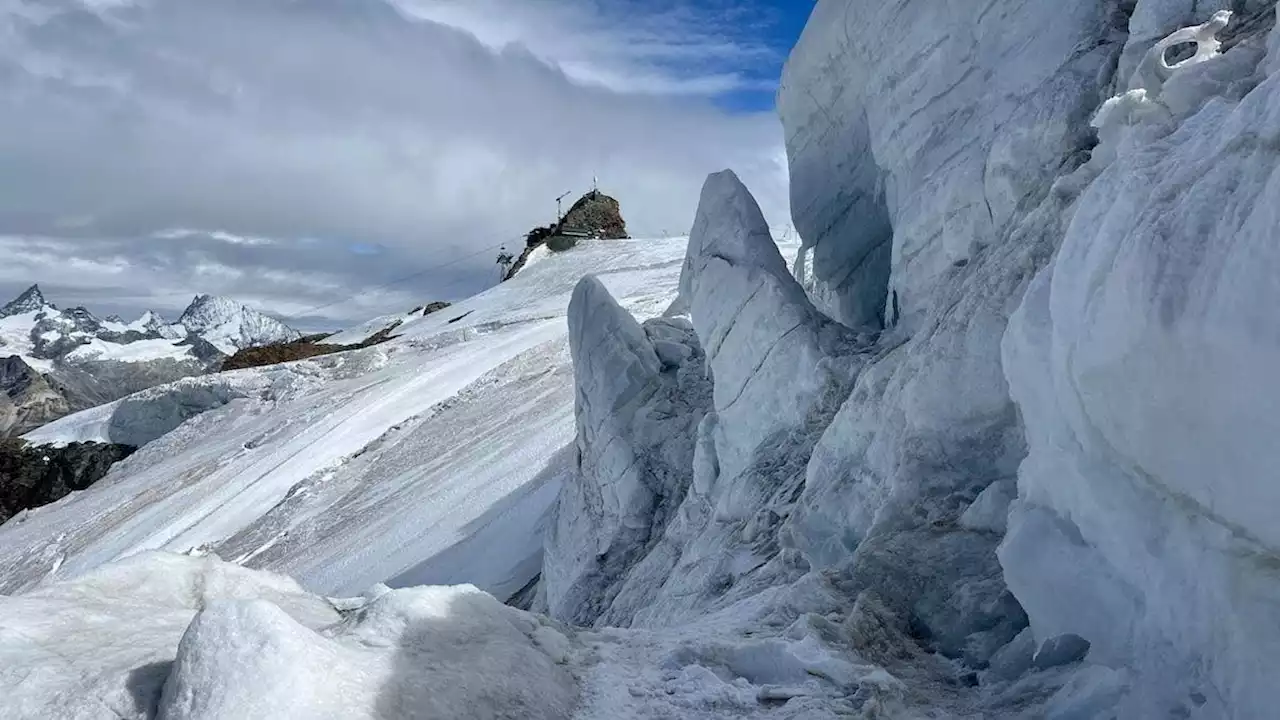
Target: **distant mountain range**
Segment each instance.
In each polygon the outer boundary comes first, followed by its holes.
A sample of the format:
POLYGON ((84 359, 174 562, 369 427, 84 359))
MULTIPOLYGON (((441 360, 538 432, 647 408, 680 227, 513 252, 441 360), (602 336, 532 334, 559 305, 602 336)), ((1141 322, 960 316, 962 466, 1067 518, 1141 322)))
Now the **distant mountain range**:
POLYGON ((217 369, 223 359, 239 350, 295 340, 302 334, 281 322, 225 297, 197 295, 176 322, 170 323, 151 310, 129 323, 114 315, 101 320, 85 307, 61 309, 46 300, 37 284, 0 308, 0 437, 20 435, 61 416, 123 397, 148 387, 217 369))

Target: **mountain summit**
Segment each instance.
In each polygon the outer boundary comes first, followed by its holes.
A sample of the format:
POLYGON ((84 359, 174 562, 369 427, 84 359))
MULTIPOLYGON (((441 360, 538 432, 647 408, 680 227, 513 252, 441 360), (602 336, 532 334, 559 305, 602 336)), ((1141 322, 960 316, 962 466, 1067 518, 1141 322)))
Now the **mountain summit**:
POLYGON ((203 294, 196 296, 180 317, 177 323, 188 334, 198 335, 228 355, 245 348, 295 340, 301 337, 300 333, 281 322, 231 299, 224 297, 203 294))
POLYGON ((9 317, 36 311, 47 305, 46 301, 38 285, 34 284, 16 298, 0 308, 0 318, 9 317))

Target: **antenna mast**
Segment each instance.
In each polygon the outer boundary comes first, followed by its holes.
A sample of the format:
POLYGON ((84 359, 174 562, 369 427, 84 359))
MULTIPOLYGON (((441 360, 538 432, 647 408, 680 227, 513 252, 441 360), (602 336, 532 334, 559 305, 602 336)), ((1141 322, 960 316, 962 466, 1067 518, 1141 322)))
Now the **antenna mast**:
POLYGON ((561 222, 563 218, 562 207, 562 200, 566 197, 571 194, 572 191, 567 191, 560 196, 556 198, 557 208, 557 223, 561 222))

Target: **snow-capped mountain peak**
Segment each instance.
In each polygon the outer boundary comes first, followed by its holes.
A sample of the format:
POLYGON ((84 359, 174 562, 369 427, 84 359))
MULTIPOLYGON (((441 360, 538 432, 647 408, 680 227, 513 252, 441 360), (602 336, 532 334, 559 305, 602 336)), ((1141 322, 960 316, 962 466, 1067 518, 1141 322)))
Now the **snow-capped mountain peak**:
POLYGON ((0 308, 0 318, 35 312, 48 305, 38 285, 34 284, 16 298, 0 308))
POLYGON ((188 334, 197 334, 226 354, 232 354, 238 350, 250 347, 290 341, 301 337, 300 333, 277 320, 228 298, 209 295, 197 295, 176 323, 188 334))

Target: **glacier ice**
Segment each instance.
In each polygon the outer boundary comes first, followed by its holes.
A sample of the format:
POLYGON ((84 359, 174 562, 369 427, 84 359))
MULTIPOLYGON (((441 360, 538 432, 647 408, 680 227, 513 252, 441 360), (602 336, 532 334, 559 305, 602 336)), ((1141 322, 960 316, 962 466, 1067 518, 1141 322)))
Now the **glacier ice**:
POLYGON ((708 405, 701 350, 689 344, 693 329, 675 320, 655 319, 642 326, 616 302, 599 280, 588 275, 575 287, 568 314, 570 348, 579 381, 575 387, 576 445, 576 473, 562 485, 547 538, 543 574, 547 606, 555 616, 581 624, 592 624, 614 600, 620 579, 658 537, 690 485, 693 456, 693 435, 708 405), (667 362, 660 358, 655 346, 679 348, 666 350, 667 362))
POLYGON ((1259 49, 1241 48, 1177 72, 1166 81, 1163 98, 1182 82, 1219 90, 1128 142, 1084 192, 1054 263, 1038 277, 1010 326, 1004 349, 1010 384, 1026 419, 1029 454, 1019 473, 1019 494, 1001 555, 1010 585, 1026 607, 1038 636, 1070 631, 1092 642, 1091 659, 1137 670, 1131 708, 1159 702, 1193 707, 1202 713, 1260 717, 1274 698, 1275 603, 1280 591, 1274 572, 1265 569, 1279 546, 1271 511, 1277 504, 1272 443, 1274 409, 1280 405, 1271 377, 1280 357, 1272 313, 1280 257, 1275 250, 1276 196, 1280 189, 1275 141, 1280 130, 1280 78, 1271 75, 1239 97, 1230 81, 1249 81, 1261 56, 1259 49))
MULTIPOLYGON (((904 21, 897 3, 821 2, 790 61, 779 102, 788 137, 796 221, 805 241, 791 277, 780 275, 745 191, 727 173, 710 177, 704 190, 673 314, 688 312, 708 361, 714 405, 697 426, 692 486, 674 520, 620 583, 646 587, 644 608, 601 614, 603 621, 653 627, 735 607, 767 591, 783 605, 819 588, 842 607, 882 608, 887 635, 978 669, 988 666, 989 699, 1037 687, 1049 717, 1084 717, 1161 705, 1173 713, 1261 715, 1275 642, 1263 631, 1246 640, 1244 626, 1264 623, 1276 593, 1258 563, 1271 554, 1263 519, 1276 497, 1241 478, 1264 478, 1269 454, 1248 449, 1269 430, 1262 367, 1275 366, 1266 316, 1275 269, 1261 239, 1278 224, 1270 203, 1274 117, 1260 33, 1238 30, 1225 53, 1217 38, 1231 14, 1205 12, 1202 25, 1163 34, 1141 49, 1148 61, 1115 70, 1139 23, 1181 21, 1201 12, 1152 3, 995 4, 976 18, 949 9, 928 20, 904 21), (1165 50, 1185 40, 1196 40, 1199 53, 1184 61, 1167 60, 1165 50), (1033 43, 999 36, 999 22, 1034 32, 1033 43), (886 270, 868 259, 883 241, 893 246, 886 270), (883 38, 856 32, 867 25, 886 30, 883 38), (828 326, 824 312, 859 331, 828 326), (887 329, 874 333, 878 301, 887 329), (1214 606, 1238 611, 1220 619, 1214 606)), ((935 674, 930 663, 891 661, 891 672, 935 674)), ((582 367, 578 385, 598 383, 582 367)))
POLYGON ((824 0, 818 4, 784 71, 779 101, 790 161, 793 217, 807 248, 812 248, 811 272, 822 291, 816 295, 824 311, 852 327, 875 323, 882 308, 890 321, 913 323, 931 303, 930 292, 954 264, 970 261, 980 248, 995 241, 1016 212, 1025 211, 1027 189, 1052 181, 1063 162, 1088 139, 1085 123, 1122 41, 1115 4, 1096 0, 1068 3, 997 0, 978 12, 963 3, 944 2, 923 16, 905 0, 824 0))

